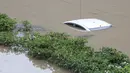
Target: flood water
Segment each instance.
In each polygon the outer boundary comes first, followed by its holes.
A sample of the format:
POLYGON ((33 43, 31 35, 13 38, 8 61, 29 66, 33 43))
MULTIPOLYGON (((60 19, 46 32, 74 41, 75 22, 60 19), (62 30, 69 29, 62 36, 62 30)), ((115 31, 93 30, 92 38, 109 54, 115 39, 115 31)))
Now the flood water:
POLYGON ((18 53, 8 50, 7 47, 1 46, 0 47, 0 73, 70 73, 69 71, 62 69, 52 64, 49 64, 48 62, 41 60, 36 60, 29 58, 28 57, 28 56, 23 53, 18 53))
POLYGON ((26 19, 30 21, 35 25, 39 25, 51 31, 64 32, 68 33, 71 35, 77 36, 88 35, 95 35, 88 39, 89 41, 89 45, 90 45, 98 49, 99 48, 103 46, 109 46, 117 49, 124 52, 125 53, 130 56, 130 37, 130 28, 129 30, 130 24, 130 8, 129 10, 130 4, 130 0, 81 0, 81 3, 80 0, 0 0, 0 12, 5 13, 7 13, 9 16, 14 17, 20 20, 26 20, 26 19), (88 32, 82 32, 74 30, 63 24, 64 21, 78 19, 80 18, 97 18, 105 21, 113 25, 113 27, 107 30, 98 31, 88 32))

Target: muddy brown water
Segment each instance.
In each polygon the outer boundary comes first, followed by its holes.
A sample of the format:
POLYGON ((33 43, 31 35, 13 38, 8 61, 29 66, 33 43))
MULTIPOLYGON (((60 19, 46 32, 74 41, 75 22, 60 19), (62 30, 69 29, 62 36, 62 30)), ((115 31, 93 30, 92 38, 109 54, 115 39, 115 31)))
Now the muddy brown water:
POLYGON ((9 16, 14 17, 20 20, 26 20, 26 19, 30 21, 35 25, 38 25, 43 27, 49 30, 59 32, 65 32, 71 35, 77 36, 88 35, 95 35, 88 39, 90 45, 96 48, 97 49, 103 46, 109 46, 117 49, 124 52, 125 53, 130 56, 130 37, 130 28, 129 30, 130 24, 130 8, 129 10, 130 4, 130 0, 81 0, 81 3, 80 0, 0 0, 0 12, 8 14, 9 16), (78 19, 80 18, 97 18, 105 21, 112 24, 113 26, 113 27, 107 30, 98 31, 88 32, 82 32, 74 30, 63 24, 64 21, 78 19))
POLYGON ((24 53, 18 53, 8 50, 8 48, 4 46, 0 46, 0 73, 72 73, 64 69, 58 67, 43 60, 37 60, 30 58, 24 53))

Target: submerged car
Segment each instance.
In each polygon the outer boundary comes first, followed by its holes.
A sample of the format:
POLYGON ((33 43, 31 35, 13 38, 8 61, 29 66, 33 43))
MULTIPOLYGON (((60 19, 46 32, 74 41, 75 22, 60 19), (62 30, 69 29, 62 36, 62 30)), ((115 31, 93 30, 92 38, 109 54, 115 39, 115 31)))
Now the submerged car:
POLYGON ((111 25, 113 24, 110 24, 102 20, 98 19, 79 19, 77 20, 73 20, 64 22, 64 24, 66 24, 70 26, 79 30, 85 31, 89 31, 100 30, 107 29, 113 26, 111 25))

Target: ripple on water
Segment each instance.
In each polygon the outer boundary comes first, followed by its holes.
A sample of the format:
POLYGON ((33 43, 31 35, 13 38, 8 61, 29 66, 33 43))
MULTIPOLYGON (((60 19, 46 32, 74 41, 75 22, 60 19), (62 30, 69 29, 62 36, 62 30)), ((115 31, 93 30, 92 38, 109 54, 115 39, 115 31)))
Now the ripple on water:
POLYGON ((25 54, 21 53, 23 54, 16 54, 12 52, 11 52, 8 50, 3 49, 4 47, 1 48, 0 46, 0 73, 70 73, 70 72, 65 70, 52 65, 47 63, 48 62, 46 62, 42 60, 35 60, 28 58, 25 54))

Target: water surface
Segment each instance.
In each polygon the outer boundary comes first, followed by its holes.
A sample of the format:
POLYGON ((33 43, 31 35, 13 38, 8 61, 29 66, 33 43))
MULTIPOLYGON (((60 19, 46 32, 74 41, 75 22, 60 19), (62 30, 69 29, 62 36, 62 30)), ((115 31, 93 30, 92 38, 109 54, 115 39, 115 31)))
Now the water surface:
POLYGON ((80 0, 0 0, 0 12, 5 13, 12 17, 15 17, 20 20, 25 20, 25 19, 29 20, 35 25, 39 25, 47 29, 52 31, 65 32, 75 36, 90 35, 95 35, 90 38, 89 39, 89 45, 90 45, 96 48, 99 48, 103 46, 110 46, 122 51, 130 56, 130 38, 129 40, 130 34, 130 28, 129 30, 130 24, 130 8, 129 10, 130 4, 130 0, 81 0, 81 3, 80 0), (109 23, 113 24, 113 27, 107 30, 99 31, 95 31, 90 33, 86 32, 82 32, 74 30, 63 24, 64 21, 78 19, 80 18, 97 18, 105 21, 109 23))
POLYGON ((72 73, 68 71, 58 67, 45 61, 41 60, 37 60, 29 58, 28 58, 26 54, 22 53, 18 53, 8 50, 8 48, 3 46, 0 46, 0 73, 72 73))

